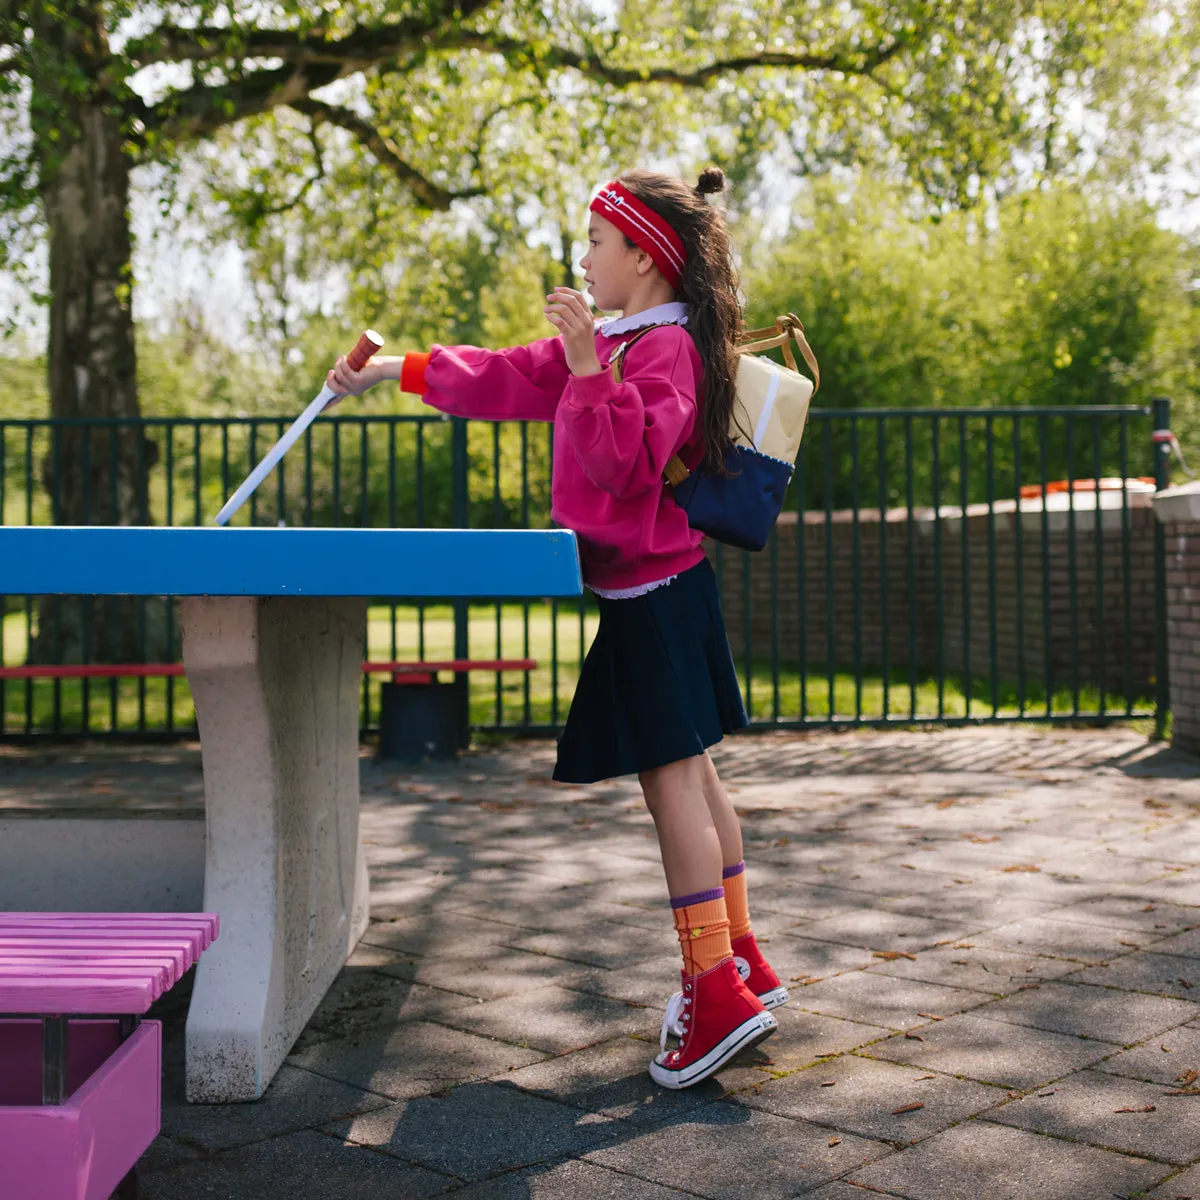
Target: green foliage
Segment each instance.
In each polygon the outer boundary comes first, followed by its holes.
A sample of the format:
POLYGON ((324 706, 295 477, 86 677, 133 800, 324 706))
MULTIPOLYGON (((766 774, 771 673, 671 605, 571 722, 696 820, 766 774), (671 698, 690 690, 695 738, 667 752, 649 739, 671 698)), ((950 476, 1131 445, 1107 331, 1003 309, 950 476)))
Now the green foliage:
MULTIPOLYGON (((930 221, 906 195, 865 178, 854 188, 816 187, 797 212, 791 235, 747 268, 750 323, 765 324, 779 312, 794 311, 804 320, 824 373, 818 404, 831 408, 951 407, 1146 404, 1157 394, 1174 399, 1173 425, 1200 460, 1200 377, 1196 365, 1200 339, 1200 245, 1159 227, 1149 206, 1102 190, 1064 186, 1007 197, 994 206, 930 221)), ((1065 470, 1061 430, 1054 435, 1052 470, 1065 470)), ((1136 448, 1133 466, 1146 462, 1144 448, 1136 448)), ((1090 463, 1090 448, 1080 445, 1080 463, 1090 463)))

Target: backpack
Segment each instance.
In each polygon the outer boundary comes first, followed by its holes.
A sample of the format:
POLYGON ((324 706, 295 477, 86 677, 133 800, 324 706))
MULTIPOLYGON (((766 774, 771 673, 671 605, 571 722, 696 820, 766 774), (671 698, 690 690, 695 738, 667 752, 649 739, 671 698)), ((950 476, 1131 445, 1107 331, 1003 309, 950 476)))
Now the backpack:
MULTIPOLYGON (((781 510, 794 467, 811 400, 820 386, 819 366, 795 314, 779 316, 773 326, 742 333, 735 351, 740 355, 724 465, 731 474, 724 476, 687 468, 677 454, 666 465, 663 477, 687 515, 691 526, 723 543, 755 551, 763 549, 781 510), (781 347, 787 366, 783 367, 755 352, 781 347), (793 339, 814 379, 800 375, 791 345, 793 339)), ((613 351, 610 361, 614 382, 621 382, 620 367, 628 348, 657 325, 645 328, 613 351)))

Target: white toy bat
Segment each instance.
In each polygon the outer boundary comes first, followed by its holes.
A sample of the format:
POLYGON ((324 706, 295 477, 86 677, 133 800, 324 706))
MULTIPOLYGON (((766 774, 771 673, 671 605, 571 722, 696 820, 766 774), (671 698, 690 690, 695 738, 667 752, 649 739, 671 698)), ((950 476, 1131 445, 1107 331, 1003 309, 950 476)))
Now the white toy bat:
MULTIPOLYGON (((232 495, 215 518, 215 524, 224 526, 227 522, 278 464, 286 453, 337 395, 327 385, 320 392, 275 444, 232 495)), ((376 331, 368 329, 363 333, 347 358, 347 365, 353 370, 361 370, 366 363, 383 346, 383 339, 376 331)))

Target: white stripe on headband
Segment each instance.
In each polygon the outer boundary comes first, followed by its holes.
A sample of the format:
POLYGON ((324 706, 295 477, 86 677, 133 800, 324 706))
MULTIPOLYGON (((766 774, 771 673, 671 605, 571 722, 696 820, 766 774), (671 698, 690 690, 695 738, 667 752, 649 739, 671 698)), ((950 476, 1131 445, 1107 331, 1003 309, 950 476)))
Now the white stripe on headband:
POLYGON ((610 190, 600 192, 597 199, 610 206, 613 210, 621 213, 651 239, 660 249, 681 275, 684 269, 685 261, 676 248, 663 234, 658 228, 649 222, 631 205, 625 205, 625 198, 618 193, 610 190))

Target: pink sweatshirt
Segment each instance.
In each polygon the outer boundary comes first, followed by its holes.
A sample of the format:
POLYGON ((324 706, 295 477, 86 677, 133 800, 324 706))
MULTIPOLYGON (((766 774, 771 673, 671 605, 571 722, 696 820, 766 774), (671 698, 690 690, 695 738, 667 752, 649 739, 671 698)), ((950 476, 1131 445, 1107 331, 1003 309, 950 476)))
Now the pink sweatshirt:
POLYGON ((608 336, 596 331, 596 352, 605 369, 593 376, 573 376, 566 364, 562 339, 557 336, 498 352, 469 346, 434 346, 428 354, 406 354, 400 387, 447 414, 469 418, 555 422, 551 517, 559 526, 576 531, 585 583, 607 589, 635 587, 683 572, 703 560, 702 534, 691 526, 662 479, 665 465, 676 452, 691 469, 704 454, 697 412, 703 366, 690 335, 678 324, 652 329, 627 354, 620 385, 614 384, 607 362, 615 347, 635 336, 636 330, 608 336))

